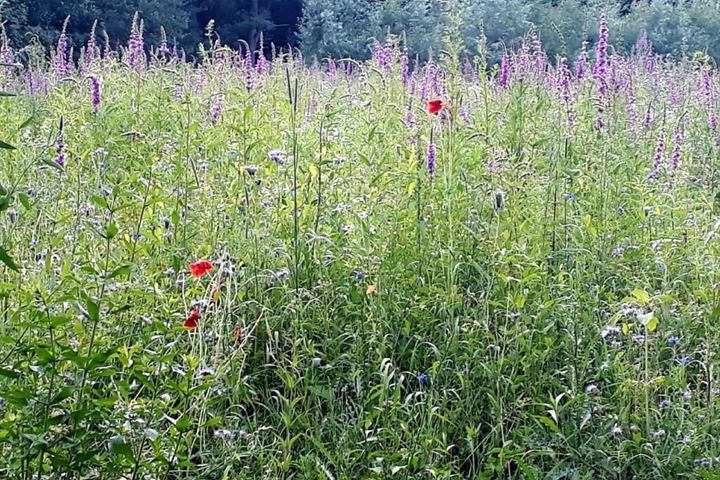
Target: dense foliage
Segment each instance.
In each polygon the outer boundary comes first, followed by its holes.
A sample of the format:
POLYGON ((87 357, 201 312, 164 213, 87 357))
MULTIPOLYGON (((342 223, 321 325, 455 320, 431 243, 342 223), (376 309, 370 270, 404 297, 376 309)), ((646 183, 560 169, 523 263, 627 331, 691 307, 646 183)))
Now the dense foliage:
POLYGON ((49 65, 11 66, 14 51, 3 43, 0 87, 11 96, 0 96, 0 402, 0 478, 214 479, 287 478, 715 478, 720 454, 717 371, 720 338, 718 180, 720 74, 701 59, 676 62, 654 55, 642 39, 632 56, 615 54, 608 46, 609 26, 601 21, 596 49, 569 65, 563 58, 553 67, 537 36, 502 56, 500 68, 489 76, 482 60, 460 61, 459 24, 443 33, 448 42, 429 64, 410 72, 407 52, 391 43, 374 44, 372 60, 308 65, 295 56, 253 57, 217 44, 192 66, 166 45, 146 49, 137 18, 127 48, 101 53, 92 43, 76 65, 62 39, 49 65))
POLYGON ((112 0, 85 0, 69 2, 58 0, 0 0, 0 13, 11 41, 18 49, 36 37, 44 46, 55 45, 68 15, 71 19, 67 26, 68 42, 78 50, 86 42, 94 21, 99 20, 98 33, 107 32, 113 46, 127 40, 129 22, 137 10, 143 18, 145 38, 158 45, 163 25, 170 43, 194 55, 200 42, 205 41, 204 28, 213 20, 213 30, 223 43, 237 47, 245 41, 253 52, 264 36, 265 52, 269 54, 271 43, 281 47, 302 46, 305 58, 346 57, 369 59, 372 42, 392 34, 399 36, 412 57, 428 58, 430 50, 437 50, 444 33, 456 26, 448 22, 448 12, 452 12, 463 23, 458 36, 472 55, 482 49, 490 62, 498 62, 505 47, 517 47, 528 31, 532 30, 543 39, 547 55, 553 60, 560 54, 574 58, 580 54, 583 42, 593 45, 596 40, 596 19, 599 11, 605 11, 614 33, 612 44, 618 51, 628 53, 645 31, 656 52, 678 56, 698 51, 707 52, 715 59, 720 58, 720 8, 715 0, 672 1, 540 0, 186 0, 136 0, 119 2, 112 0))
POLYGON ((6 28, 12 41, 17 46, 25 45, 31 37, 37 37, 44 46, 54 44, 63 28, 66 18, 71 17, 67 30, 70 44, 79 47, 85 43, 95 20, 100 22, 98 32, 106 31, 114 45, 127 39, 129 31, 128 26, 136 11, 145 19, 145 37, 155 44, 159 43, 161 25, 167 31, 170 43, 193 53, 198 43, 203 40, 203 29, 211 20, 215 20, 215 32, 224 42, 237 47, 240 39, 256 46, 261 31, 268 42, 286 45, 295 41, 295 25, 301 12, 301 0, 83 0, 69 2, 60 0, 0 0, 0 4, 6 3, 0 10, 0 15, 7 23, 6 28))

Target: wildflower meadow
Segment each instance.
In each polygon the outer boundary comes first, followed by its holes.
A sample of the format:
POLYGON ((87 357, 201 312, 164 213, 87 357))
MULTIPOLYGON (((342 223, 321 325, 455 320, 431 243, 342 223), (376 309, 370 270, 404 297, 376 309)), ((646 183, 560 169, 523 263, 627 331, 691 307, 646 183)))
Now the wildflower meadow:
POLYGON ((549 57, 532 31, 518 48, 507 48, 498 66, 486 64, 484 55, 466 56, 450 30, 426 63, 409 56, 400 37, 375 42, 371 61, 304 58, 298 50, 230 48, 210 40, 193 56, 168 44, 146 45, 141 18, 135 17, 128 45, 117 48, 94 31, 81 51, 70 50, 64 33, 49 57, 13 50, 5 39, 0 46, 0 478, 15 479, 601 479, 720 478, 719 412, 720 230, 720 73, 705 54, 674 58, 657 56, 643 36, 631 54, 621 56, 607 46, 612 32, 600 16, 597 44, 583 46, 579 58, 549 57))

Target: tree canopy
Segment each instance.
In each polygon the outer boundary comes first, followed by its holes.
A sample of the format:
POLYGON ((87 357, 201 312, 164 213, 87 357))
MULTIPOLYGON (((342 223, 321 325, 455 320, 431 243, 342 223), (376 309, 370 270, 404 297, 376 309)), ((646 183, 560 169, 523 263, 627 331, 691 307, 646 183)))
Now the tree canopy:
POLYGON ((460 19, 459 32, 464 46, 471 55, 483 49, 490 62, 497 62, 506 48, 517 43, 530 32, 542 41, 543 46, 551 57, 559 55, 577 56, 586 41, 591 47, 596 38, 598 18, 601 12, 607 16, 612 31, 611 44, 619 51, 630 52, 640 37, 646 36, 658 53, 680 55, 699 51, 706 52, 716 59, 720 58, 720 8, 715 0, 332 0, 128 0, 120 2, 113 0, 0 0, 0 17, 7 37, 16 48, 36 39, 48 48, 56 42, 68 16, 67 32, 71 45, 79 46, 85 43, 93 24, 97 19, 99 33, 106 32, 114 45, 127 42, 132 17, 137 11, 144 22, 144 35, 148 44, 159 44, 162 26, 167 33, 169 43, 192 54, 204 39, 205 28, 212 20, 214 38, 235 48, 244 42, 255 51, 263 38, 266 49, 269 45, 301 47, 306 57, 338 57, 367 58, 375 41, 383 41, 389 35, 394 35, 413 57, 426 58, 430 50, 439 50, 450 25, 448 12, 460 19))

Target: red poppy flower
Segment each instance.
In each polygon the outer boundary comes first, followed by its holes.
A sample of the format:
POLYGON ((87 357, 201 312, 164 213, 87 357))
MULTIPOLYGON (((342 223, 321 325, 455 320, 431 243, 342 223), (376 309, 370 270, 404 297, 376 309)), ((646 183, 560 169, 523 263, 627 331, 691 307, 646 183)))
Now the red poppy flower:
POLYGON ((197 308, 192 310, 192 311, 187 317, 184 322, 184 327, 188 329, 196 329, 198 326, 198 321, 200 317, 200 313, 197 308))
POLYGON ((435 99, 427 101, 427 110, 429 114, 433 114, 437 115, 444 107, 444 104, 442 100, 438 99, 435 99))
POLYGON ((211 262, 204 260, 189 264, 189 269, 191 273, 194 277, 202 277, 207 273, 212 270, 213 267, 211 262))

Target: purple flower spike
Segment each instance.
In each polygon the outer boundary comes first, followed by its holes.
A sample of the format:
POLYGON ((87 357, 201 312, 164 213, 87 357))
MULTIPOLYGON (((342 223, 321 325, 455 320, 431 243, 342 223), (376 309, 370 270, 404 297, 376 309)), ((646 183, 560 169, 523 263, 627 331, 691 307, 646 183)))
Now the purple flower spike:
POLYGON ((93 114, 97 116, 99 113, 99 109, 101 101, 102 87, 102 82, 100 78, 96 75, 91 75, 90 79, 91 83, 91 97, 93 112, 93 114))

